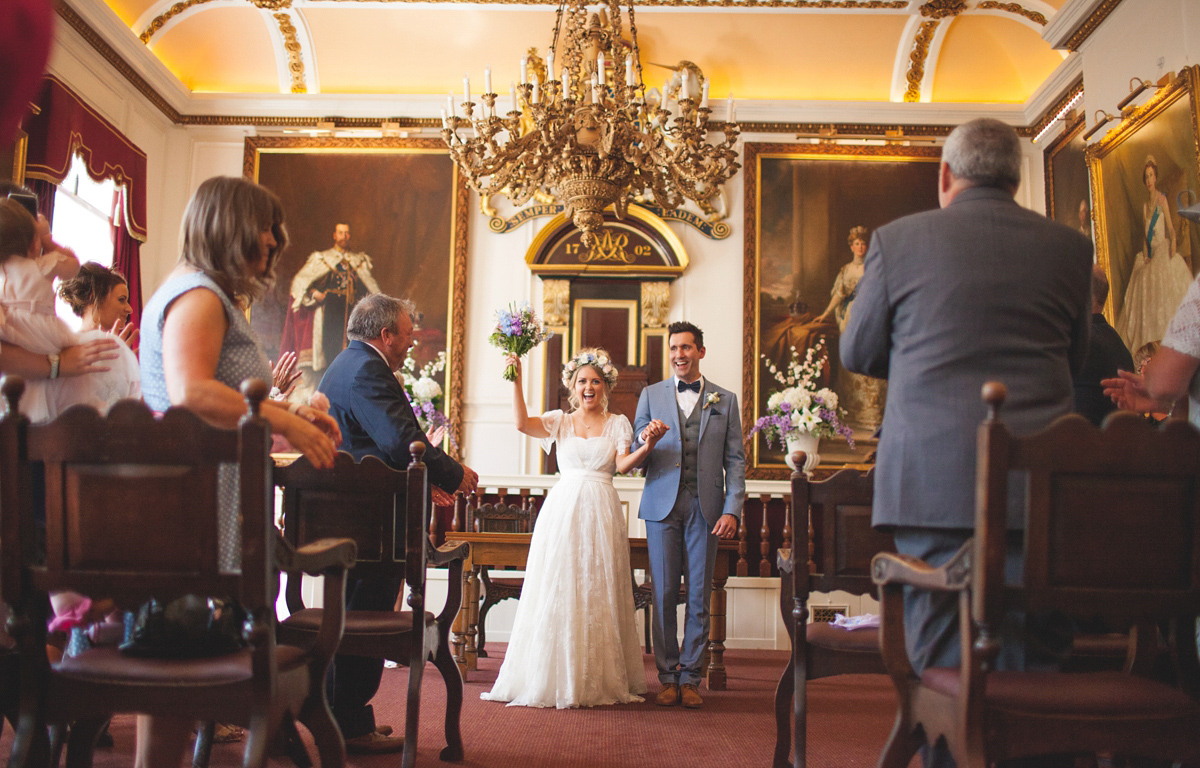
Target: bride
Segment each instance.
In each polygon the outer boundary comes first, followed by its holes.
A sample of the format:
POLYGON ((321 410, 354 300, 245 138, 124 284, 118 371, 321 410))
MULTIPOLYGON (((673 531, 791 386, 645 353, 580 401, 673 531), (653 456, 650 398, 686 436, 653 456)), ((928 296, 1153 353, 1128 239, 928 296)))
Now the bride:
POLYGON ((518 431, 541 440, 546 452, 557 442, 561 479, 547 495, 532 536, 522 591, 504 661, 492 690, 480 698, 523 706, 568 708, 638 702, 647 690, 641 650, 636 634, 627 526, 612 480, 615 471, 625 472, 640 464, 665 431, 665 426, 631 454, 632 429, 626 416, 607 413, 608 395, 617 379, 617 372, 603 349, 584 348, 565 366, 562 377, 573 409, 569 414, 556 410, 530 418, 524 402, 519 358, 510 354, 506 363, 515 366, 514 413, 518 431))

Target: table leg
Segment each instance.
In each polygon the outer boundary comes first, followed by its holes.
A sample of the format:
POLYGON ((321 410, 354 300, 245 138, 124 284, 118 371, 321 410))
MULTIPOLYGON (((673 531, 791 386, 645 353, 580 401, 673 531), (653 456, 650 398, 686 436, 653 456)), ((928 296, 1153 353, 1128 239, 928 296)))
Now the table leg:
POLYGON ((467 608, 467 621, 464 654, 466 669, 472 671, 477 670, 477 651, 476 642, 480 600, 480 566, 474 565, 466 572, 467 584, 465 600, 467 608))
POLYGON ((466 642, 466 635, 470 619, 470 610, 471 602, 469 592, 469 576, 472 565, 469 554, 462 574, 462 598, 459 609, 452 624, 450 640, 453 657, 465 682, 467 675, 466 642))
POLYGON ((707 670, 707 688, 714 691, 726 690, 727 684, 726 670, 723 662, 724 644, 726 637, 726 606, 727 594, 725 588, 728 576, 728 568, 721 568, 719 563, 714 574, 710 605, 710 632, 709 655, 707 670))

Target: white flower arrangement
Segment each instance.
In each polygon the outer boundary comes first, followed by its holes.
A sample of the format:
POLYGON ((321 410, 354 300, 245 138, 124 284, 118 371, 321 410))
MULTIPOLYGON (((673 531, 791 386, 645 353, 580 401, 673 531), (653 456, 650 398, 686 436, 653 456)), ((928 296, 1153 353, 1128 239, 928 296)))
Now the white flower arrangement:
POLYGON ((562 377, 563 384, 569 389, 572 385, 575 374, 579 367, 587 365, 597 369, 602 375, 610 389, 615 385, 618 377, 618 372, 606 354, 597 354, 591 351, 586 351, 578 354, 569 361, 564 367, 562 377))
POLYGON ((706 409, 711 406, 714 406, 718 404, 720 399, 720 394, 717 392, 710 392, 705 399, 705 402, 703 408, 706 409))
POLYGON ((819 437, 842 436, 852 448, 854 443, 851 429, 843 423, 844 413, 839 406, 837 394, 828 388, 817 386, 823 371, 826 357, 823 341, 819 341, 807 350, 804 360, 800 361, 797 351, 793 346, 786 371, 781 371, 763 355, 767 369, 784 388, 771 393, 767 402, 767 413, 755 422, 749 434, 764 433, 769 445, 777 439, 782 447, 788 438, 795 438, 801 433, 809 433, 819 437))
MULTIPOLYGON (((409 352, 401 368, 396 374, 411 404, 420 427, 426 433, 437 427, 449 427, 450 421, 442 411, 444 396, 443 388, 438 381, 446 366, 446 352, 440 352, 436 358, 418 370, 413 356, 414 346, 409 352)), ((452 430, 446 429, 448 433, 453 443, 452 430)))

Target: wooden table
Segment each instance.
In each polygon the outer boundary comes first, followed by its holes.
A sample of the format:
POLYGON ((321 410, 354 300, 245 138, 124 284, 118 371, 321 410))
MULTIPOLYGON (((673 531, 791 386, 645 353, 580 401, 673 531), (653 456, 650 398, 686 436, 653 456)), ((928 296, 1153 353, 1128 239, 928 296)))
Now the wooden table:
MULTIPOLYGON (((451 644, 455 659, 465 680, 469 671, 477 670, 476 638, 480 603, 480 568, 505 566, 524 569, 532 534, 447 532, 446 543, 468 542, 471 548, 463 569, 464 587, 462 605, 452 628, 451 644)), ((721 540, 714 571, 710 607, 710 628, 706 682, 709 690, 725 690, 727 678, 723 662, 724 642, 726 638, 726 582, 731 570, 731 559, 736 558, 737 541, 721 540)), ((649 570, 647 543, 645 538, 629 538, 631 566, 636 569, 649 570)))

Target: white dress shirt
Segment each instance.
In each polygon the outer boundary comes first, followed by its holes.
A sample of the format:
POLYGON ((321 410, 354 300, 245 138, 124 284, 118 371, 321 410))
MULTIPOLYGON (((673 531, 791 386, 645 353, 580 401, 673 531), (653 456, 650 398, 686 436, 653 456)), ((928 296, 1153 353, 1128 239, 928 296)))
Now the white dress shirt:
MULTIPOLYGON (((694 392, 690 390, 679 391, 678 387, 680 380, 676 375, 673 378, 677 404, 685 417, 690 416, 700 397, 700 392, 694 392)), ((704 378, 701 376, 698 380, 701 392, 704 390, 704 378)))

